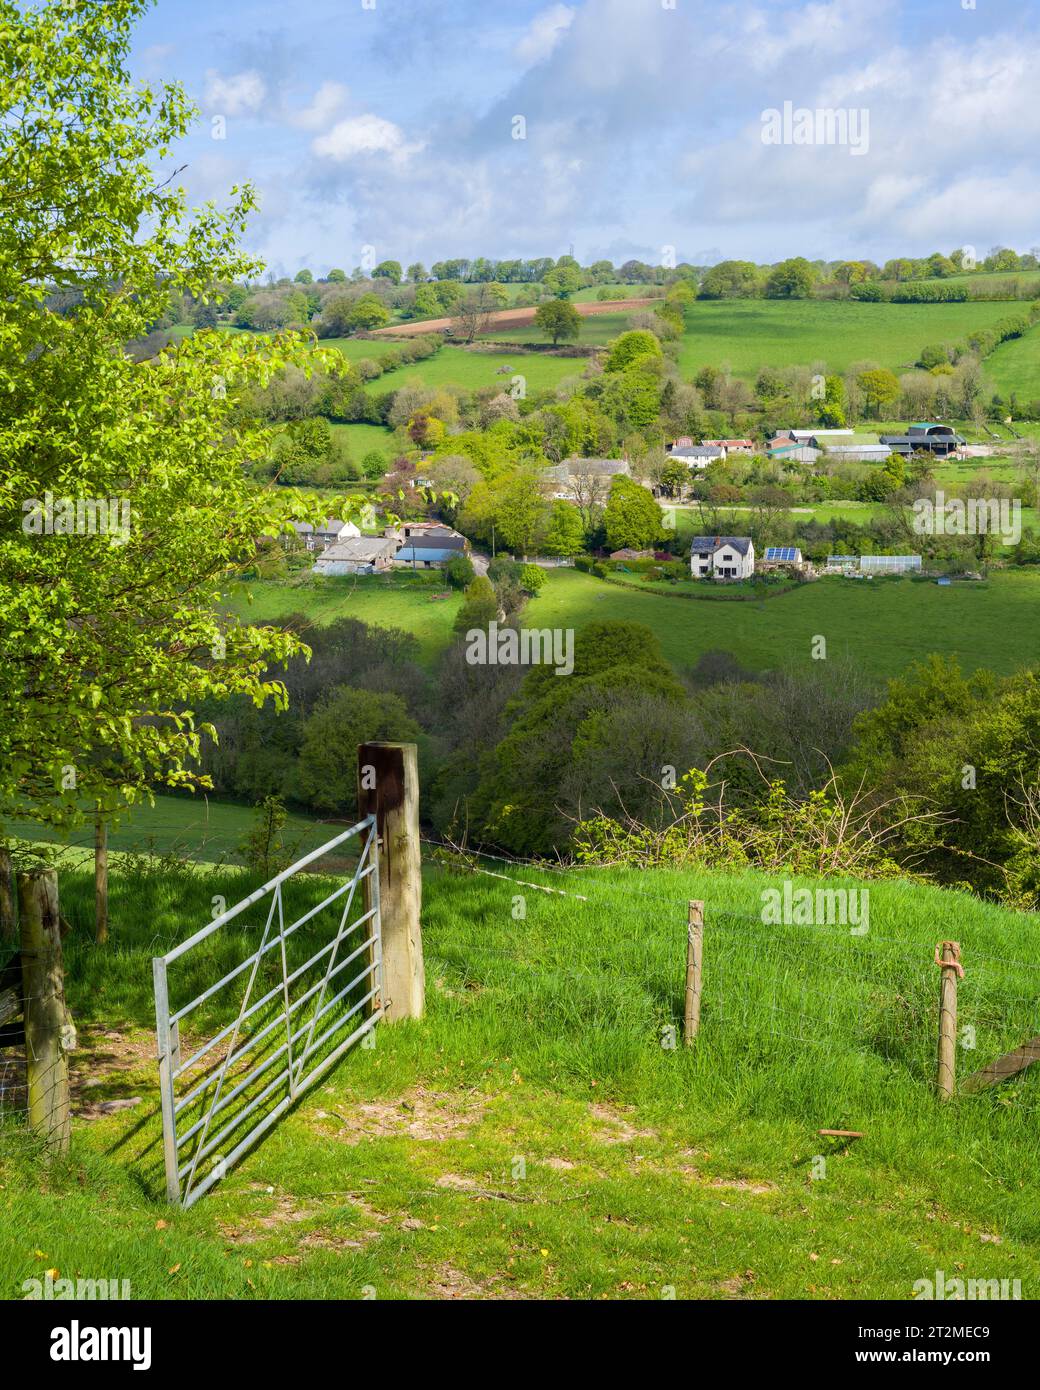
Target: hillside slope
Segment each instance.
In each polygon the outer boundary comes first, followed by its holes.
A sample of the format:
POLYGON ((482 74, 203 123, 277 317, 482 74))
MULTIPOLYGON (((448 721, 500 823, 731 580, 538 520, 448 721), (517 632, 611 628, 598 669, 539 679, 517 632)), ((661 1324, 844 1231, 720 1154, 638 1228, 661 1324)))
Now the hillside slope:
MULTIPOLYGON (((939 974, 930 961, 938 937, 957 936, 965 963, 960 1022, 977 1030, 963 1072, 1036 1030, 1036 922, 957 895, 903 884, 871 885, 867 936, 840 927, 763 927, 763 876, 616 872, 559 873, 491 862, 487 874, 428 866, 424 912, 429 1017, 379 1031, 376 1050, 352 1052, 214 1192, 186 1214, 167 1209, 159 1191, 150 958, 209 918, 214 892, 233 900, 253 885, 246 875, 139 873, 113 886, 113 943, 105 951, 88 944, 93 883, 83 874, 63 878, 71 1002, 82 1038, 72 1156, 40 1185, 37 1159, 15 1125, 0 1129, 0 1295, 17 1298, 23 1281, 49 1268, 131 1278, 135 1297, 317 1297, 484 1297, 655 1298, 674 1288, 677 1297, 910 1298, 915 1281, 955 1267, 977 1278, 1020 1278, 1027 1298, 1040 1286, 1040 1215, 1030 1179, 1037 1155, 1038 1077, 939 1108, 930 1091, 939 974), (687 898, 706 900, 703 1027, 695 1048, 670 1047, 682 1015, 687 898), (866 1138, 844 1147, 817 1135, 820 1128, 856 1128, 866 1138), (139 1095, 140 1106, 99 1118, 99 1100, 139 1095)), ((252 937, 246 929, 224 947, 244 953, 252 937)))

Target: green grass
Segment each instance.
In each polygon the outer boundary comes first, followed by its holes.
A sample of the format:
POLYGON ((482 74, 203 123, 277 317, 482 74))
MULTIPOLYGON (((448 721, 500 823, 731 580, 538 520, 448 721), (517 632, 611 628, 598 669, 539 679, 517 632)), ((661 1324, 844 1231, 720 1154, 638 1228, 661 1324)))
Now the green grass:
MULTIPOLYGON (((174 854, 186 859, 213 862, 242 863, 239 846, 254 825, 256 813, 252 807, 219 801, 200 795, 193 797, 156 794, 154 806, 142 804, 129 811, 118 826, 109 828, 108 845, 112 852, 174 854)), ((12 821, 5 826, 9 835, 69 848, 73 861, 86 852, 93 852, 93 828, 89 825, 66 835, 29 821, 12 821)), ((288 817, 282 833, 285 844, 301 855, 325 842, 332 834, 328 823, 295 814, 288 817)))
MULTIPOLYGON (((908 579, 855 581, 827 577, 777 597, 742 603, 701 602, 616 586, 574 570, 549 571, 544 589, 525 609, 524 622, 530 626, 573 628, 604 619, 640 622, 655 631, 667 659, 678 669, 690 668, 706 650, 727 649, 754 670, 810 662, 814 637, 826 636, 829 659, 851 659, 870 675, 889 678, 934 651, 957 656, 967 670, 985 667, 1007 674, 1034 660, 1035 611, 1040 595, 1040 573, 1027 570, 994 572, 986 585, 940 586, 908 579)), ((432 599, 437 590, 396 575, 393 579, 309 579, 296 586, 273 583, 252 583, 253 605, 236 600, 235 609, 259 621, 278 619, 293 611, 306 611, 318 624, 346 616, 415 633, 427 664, 447 645, 460 598, 432 599)))
POLYGON ((1040 399, 1040 327, 1035 326, 1020 338, 1010 340, 1002 344, 985 359, 984 368, 986 375, 1006 398, 1011 392, 1017 392, 1021 406, 1040 399))
MULTIPOLYGON (((113 937, 106 949, 89 942, 93 882, 85 875, 62 875, 69 1004, 80 1030, 72 1151, 51 1165, 12 1127, 0 1141, 0 1297, 20 1298, 24 1282, 56 1267, 62 1276, 129 1278, 134 1298, 484 1298, 659 1299, 671 1288, 677 1298, 905 1299, 938 1268, 970 1277, 1019 1279, 1026 1299, 1040 1287, 1040 1217, 1034 1194, 1040 1078, 1028 1076, 983 1096, 938 1107, 929 1090, 937 1015, 936 923, 955 923, 966 967, 958 1022, 976 1029, 976 1050, 959 1054, 962 1075, 1035 1030, 1035 972, 1008 963, 1031 958, 1032 922, 963 896, 895 883, 871 886, 869 935, 857 939, 841 928, 764 928, 759 917, 763 876, 588 871, 568 878, 524 868, 518 877, 582 893, 588 901, 540 893, 498 880, 427 869, 423 906, 427 1018, 378 1029, 376 1049, 352 1051, 212 1192, 185 1214, 162 1201, 150 960, 210 917, 214 893, 233 901, 254 885, 246 875, 146 875, 112 885, 113 937), (665 1047, 682 1021, 687 898, 707 900, 702 1030, 695 1048, 665 1047), (86 1104, 136 1095, 140 1105, 105 1118, 86 1118, 86 1104), (820 1127, 860 1129, 867 1137, 844 1148, 818 1136, 820 1127), (513 912, 516 893, 527 902, 523 921, 513 912)), ((175 1006, 256 946, 256 912, 211 938, 186 976, 170 968, 175 1006)), ((236 998, 208 1003, 196 1043, 237 1014, 236 998)), ((312 950, 328 938, 314 923, 305 928, 312 950)), ((299 884, 297 908, 318 889, 299 884)))
POLYGON ((382 453, 389 463, 395 451, 393 432, 386 427, 362 423, 332 423, 330 427, 334 437, 342 441, 347 448, 352 459, 360 463, 368 453, 374 451, 382 453))
POLYGON ((251 604, 239 595, 232 600, 233 610, 253 622, 277 621, 294 612, 304 612, 319 625, 345 616, 387 628, 398 628, 414 634, 419 641, 423 660, 430 663, 448 644, 455 615, 461 603, 461 593, 450 591, 440 578, 432 585, 399 573, 391 577, 324 577, 307 574, 291 584, 264 582, 250 584, 251 604), (433 597, 450 592, 447 598, 433 597))
MULTIPOLYGON (((462 347, 447 345, 430 358, 386 373, 368 385, 368 391, 376 394, 400 389, 404 385, 416 382, 428 387, 454 386, 466 391, 492 386, 502 390, 509 390, 513 375, 520 374, 526 377, 529 391, 555 387, 566 377, 580 375, 586 364, 581 359, 525 354, 510 355, 506 352, 472 351, 462 347), (509 373, 499 372, 502 367, 512 368, 509 373)), ((380 357, 393 348, 393 343, 376 343, 346 339, 328 339, 322 344, 343 351, 354 361, 364 357, 380 357), (377 353, 359 350, 374 347, 381 349, 377 353)))
POLYGON ((992 302, 929 305, 869 304, 846 301, 698 301, 690 310, 690 324, 680 341, 679 366, 685 376, 692 376, 702 365, 728 366, 737 375, 752 379, 762 366, 812 365, 821 362, 827 372, 843 372, 856 362, 871 361, 897 372, 912 365, 925 345, 959 340, 973 329, 988 326, 1016 311, 1014 305, 992 302))
MULTIPOLYGON (((604 346, 630 326, 631 313, 620 311, 583 317, 576 344, 604 346)), ((526 325, 512 326, 504 325, 490 328, 481 337, 497 342, 536 343, 545 344, 549 339, 532 323, 526 325)))
POLYGON ((942 587, 909 579, 858 581, 824 578, 773 599, 727 604, 663 597, 620 588, 576 571, 554 571, 540 595, 525 609, 525 621, 532 626, 580 627, 583 623, 610 618, 644 623, 657 634, 666 657, 677 669, 692 666, 704 651, 725 648, 754 670, 809 663, 814 636, 826 636, 828 659, 850 659, 871 676, 889 677, 933 651, 958 656, 966 670, 985 667, 1007 674, 1034 660, 1035 607, 1040 596, 1040 575, 1023 570, 994 573, 987 586, 942 587))

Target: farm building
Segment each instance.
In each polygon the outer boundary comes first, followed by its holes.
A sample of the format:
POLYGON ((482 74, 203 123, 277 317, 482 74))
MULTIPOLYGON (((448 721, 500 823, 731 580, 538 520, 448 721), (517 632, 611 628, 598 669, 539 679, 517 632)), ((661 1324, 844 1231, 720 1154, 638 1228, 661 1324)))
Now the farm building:
POLYGON ((965 438, 948 425, 925 422, 909 425, 905 434, 881 436, 881 443, 888 446, 892 452, 907 456, 915 452, 927 452, 940 457, 952 454, 966 445, 965 438))
POLYGON ((317 560, 313 568, 315 573, 326 576, 337 575, 361 575, 390 570, 398 544, 393 539, 374 537, 356 537, 336 541, 317 560))
POLYGON ((861 440, 829 442, 824 446, 828 457, 840 461, 873 462, 883 462, 889 458, 892 451, 888 445, 879 442, 875 439, 866 438, 861 440))
POLYGON ((843 439, 850 439, 854 436, 854 432, 851 428, 831 429, 818 428, 816 429, 793 429, 780 432, 781 437, 786 437, 798 443, 813 444, 816 440, 815 447, 825 448, 828 440, 839 442, 843 439))
POLYGON ((733 454, 739 454, 750 455, 755 450, 754 440, 743 438, 745 439, 702 439, 702 446, 721 448, 726 456, 733 454))
POLYGON ((308 551, 326 550, 338 540, 358 538, 362 533, 354 523, 333 519, 327 519, 316 526, 309 523, 292 523, 293 530, 299 538, 303 540, 308 551))
POLYGON ((413 535, 401 547, 394 557, 394 565, 416 569, 440 568, 456 555, 466 555, 468 544, 463 536, 449 530, 443 534, 427 532, 413 535))
POLYGON ((769 441, 767 447, 767 454, 769 458, 779 460, 814 464, 819 456, 821 450, 805 442, 799 442, 791 439, 789 435, 781 435, 769 441))
POLYGON ((691 573, 694 578, 713 577, 717 579, 740 580, 750 578, 755 572, 755 554, 751 537, 721 537, 695 536, 690 543, 691 573))

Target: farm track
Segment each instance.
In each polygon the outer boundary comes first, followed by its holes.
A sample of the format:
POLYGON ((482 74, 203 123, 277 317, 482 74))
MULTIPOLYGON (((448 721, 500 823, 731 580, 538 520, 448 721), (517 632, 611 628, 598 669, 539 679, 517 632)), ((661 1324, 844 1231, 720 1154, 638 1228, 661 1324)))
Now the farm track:
MULTIPOLYGON (((371 336, 404 337, 444 331, 450 328, 454 321, 450 316, 421 322, 392 325, 374 331, 371 336)), ((581 302, 573 305, 582 317, 644 308, 661 301, 651 298, 634 298, 619 301, 581 302)), ((489 316, 488 328, 524 326, 534 322, 537 307, 525 307, 498 311, 489 316)))

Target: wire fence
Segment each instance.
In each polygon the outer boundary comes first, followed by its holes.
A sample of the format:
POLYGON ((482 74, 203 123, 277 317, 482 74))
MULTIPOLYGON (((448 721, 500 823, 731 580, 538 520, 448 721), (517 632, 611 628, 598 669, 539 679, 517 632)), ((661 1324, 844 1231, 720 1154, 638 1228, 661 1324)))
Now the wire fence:
MULTIPOLYGON (((739 1054, 745 1066, 815 1049, 822 1066, 836 1044, 882 1060, 922 1086, 935 1081, 939 1027, 939 939, 959 936, 957 923, 937 924, 935 943, 900 934, 892 919, 860 923, 839 889, 827 888, 824 899, 813 898, 811 920, 736 904, 733 889, 705 902, 700 1045, 739 1054)), ((678 1028, 682 1018, 688 900, 636 882, 633 872, 611 884, 608 871, 514 859, 423 839, 423 862, 439 871, 477 876, 501 899, 494 908, 495 933, 474 933, 453 943, 433 939, 428 947, 440 961, 470 975, 493 963, 580 985, 609 1008, 613 993, 606 982, 619 983, 628 997, 643 999, 649 1029, 678 1028), (513 921, 513 904, 533 893, 558 906, 556 936, 530 929, 527 920, 513 921), (562 919, 566 916, 590 924, 591 930, 569 930, 562 919)), ((1021 950, 1002 953, 965 946, 957 1003, 957 1070, 962 1081, 1040 1034, 1040 965, 1021 950)), ((1040 1077, 1028 1073, 1001 1091, 1024 1108, 1040 1108, 1040 1077)))

